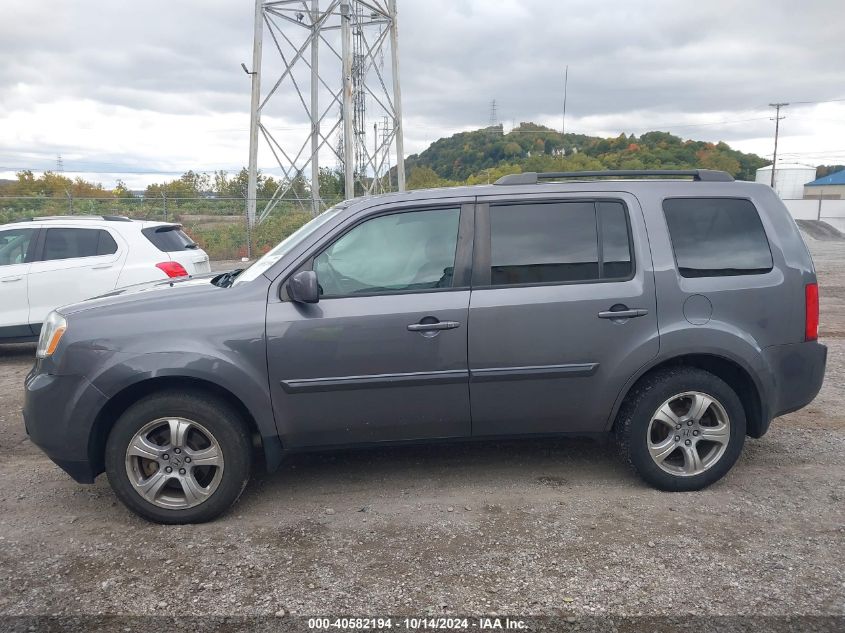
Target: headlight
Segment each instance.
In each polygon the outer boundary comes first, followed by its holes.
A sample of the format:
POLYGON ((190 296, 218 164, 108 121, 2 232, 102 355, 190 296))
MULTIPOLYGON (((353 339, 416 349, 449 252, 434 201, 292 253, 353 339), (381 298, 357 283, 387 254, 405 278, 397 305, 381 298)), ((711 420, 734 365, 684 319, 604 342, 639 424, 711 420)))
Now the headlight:
POLYGON ((36 351, 36 357, 42 359, 51 356, 56 349, 63 335, 67 328, 67 321, 62 315, 53 310, 47 317, 43 323, 36 351))

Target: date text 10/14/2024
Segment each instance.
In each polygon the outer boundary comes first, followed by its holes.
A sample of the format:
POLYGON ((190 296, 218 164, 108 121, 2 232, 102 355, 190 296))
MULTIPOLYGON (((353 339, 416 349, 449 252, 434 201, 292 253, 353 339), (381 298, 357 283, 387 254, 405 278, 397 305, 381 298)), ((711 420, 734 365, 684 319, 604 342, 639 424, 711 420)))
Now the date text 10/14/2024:
POLYGON ((359 617, 339 618, 308 618, 308 629, 315 630, 389 630, 394 628, 408 630, 524 630, 528 627, 523 620, 507 618, 489 617, 468 618, 458 617, 405 617, 401 618, 383 617, 359 617))

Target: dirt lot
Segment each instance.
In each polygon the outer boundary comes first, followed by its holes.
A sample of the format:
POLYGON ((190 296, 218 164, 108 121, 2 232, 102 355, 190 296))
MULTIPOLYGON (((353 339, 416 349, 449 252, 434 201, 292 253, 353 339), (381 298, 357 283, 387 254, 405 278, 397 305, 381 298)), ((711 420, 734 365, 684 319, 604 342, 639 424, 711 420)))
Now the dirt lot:
POLYGON ((764 439, 748 441, 742 458, 730 475, 705 492, 664 494, 647 488, 622 466, 610 447, 587 441, 515 442, 427 448, 403 448, 293 457, 274 475, 258 475, 234 510, 214 524, 165 528, 143 522, 118 505, 103 476, 92 487, 75 484, 27 441, 21 421, 22 381, 31 363, 32 345, 0 349, 0 614, 274 614, 282 610, 296 614, 559 614, 578 617, 594 614, 845 614, 845 242, 813 242, 822 288, 823 340, 830 348, 827 379, 819 398, 806 410, 778 419, 764 439))

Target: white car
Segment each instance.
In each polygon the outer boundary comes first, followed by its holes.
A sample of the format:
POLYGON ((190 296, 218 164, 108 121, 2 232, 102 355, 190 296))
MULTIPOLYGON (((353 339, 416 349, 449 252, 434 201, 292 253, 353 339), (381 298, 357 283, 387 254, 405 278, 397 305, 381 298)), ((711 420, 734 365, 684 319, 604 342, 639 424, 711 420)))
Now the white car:
POLYGON ((183 232, 180 224, 133 220, 118 216, 60 216, 36 218, 0 226, 0 343, 37 339, 43 319, 55 308, 100 295, 121 287, 152 281, 210 272, 209 257, 183 232))

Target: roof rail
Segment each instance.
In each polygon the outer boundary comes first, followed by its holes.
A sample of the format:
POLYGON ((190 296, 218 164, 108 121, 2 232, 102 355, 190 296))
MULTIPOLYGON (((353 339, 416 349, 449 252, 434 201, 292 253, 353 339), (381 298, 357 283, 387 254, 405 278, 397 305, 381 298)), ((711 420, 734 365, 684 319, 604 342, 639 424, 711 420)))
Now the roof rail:
POLYGON ((539 173, 535 172, 525 172, 503 176, 493 184, 500 185, 513 185, 536 184, 542 180, 581 179, 609 178, 648 177, 691 177, 693 181, 714 182, 733 182, 734 178, 728 173, 723 171, 700 169, 690 170, 616 170, 594 171, 556 172, 539 173))
POLYGON ((69 219, 74 220, 98 220, 118 222, 132 222, 132 219, 125 216, 109 215, 60 215, 56 216, 38 216, 14 220, 13 222, 50 221, 64 221, 69 219))

